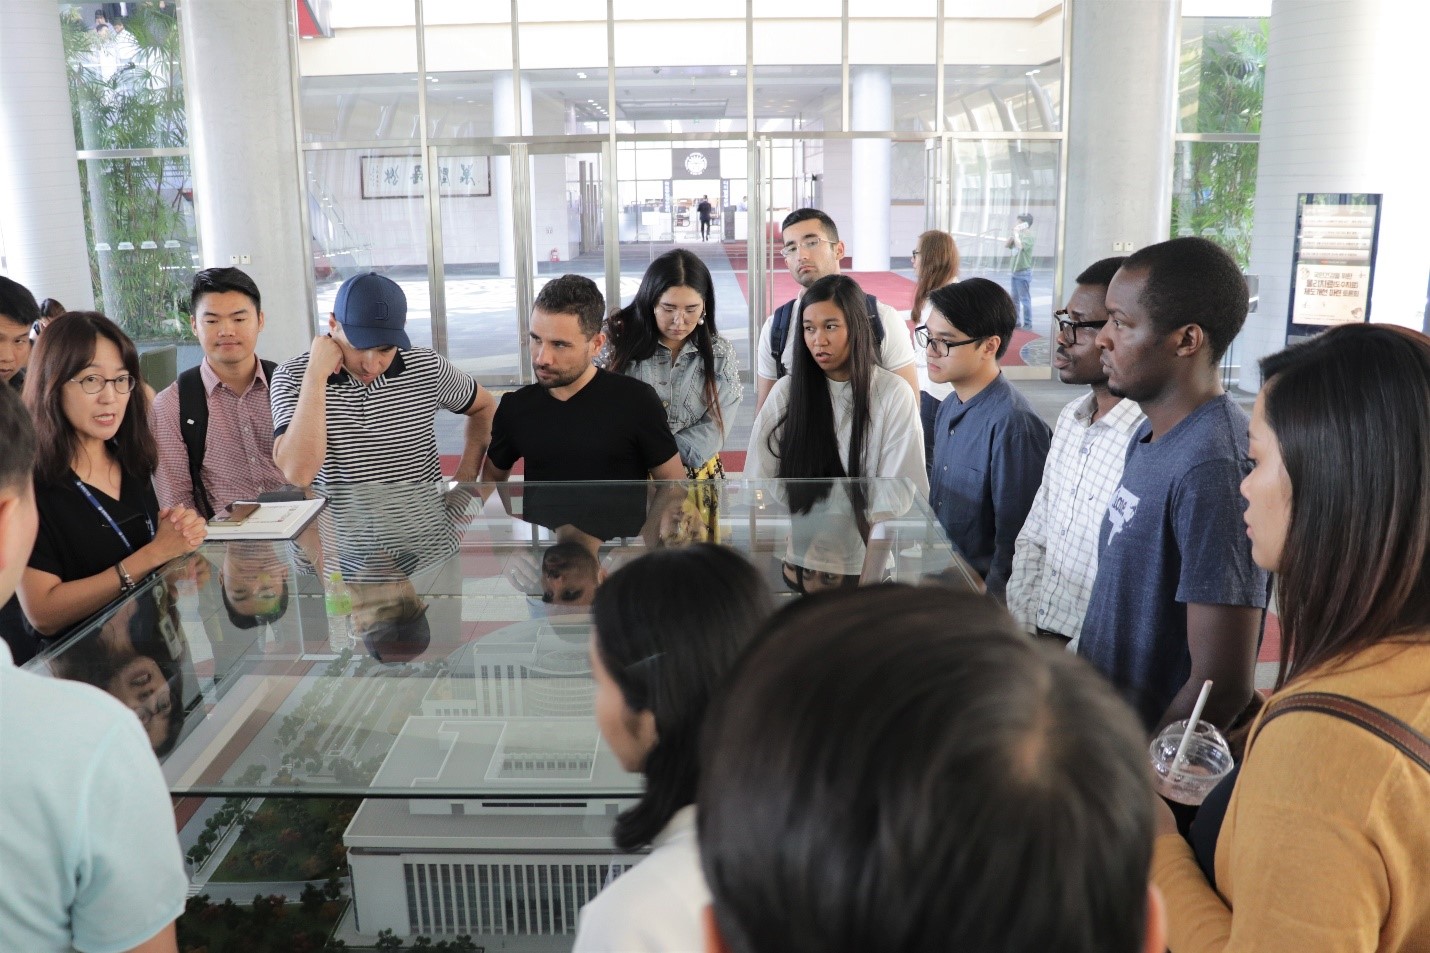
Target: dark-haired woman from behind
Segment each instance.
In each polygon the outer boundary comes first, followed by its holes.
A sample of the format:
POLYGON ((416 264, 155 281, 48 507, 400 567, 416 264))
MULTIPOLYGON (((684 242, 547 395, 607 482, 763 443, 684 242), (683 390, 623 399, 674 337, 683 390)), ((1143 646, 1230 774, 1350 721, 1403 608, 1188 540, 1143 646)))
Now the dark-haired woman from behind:
POLYGON ((17 592, 28 623, 41 637, 58 638, 110 602, 133 589, 139 581, 170 560, 194 551, 206 536, 205 520, 188 508, 159 509, 151 482, 158 455, 148 424, 148 397, 140 381, 138 353, 130 339, 112 322, 96 312, 70 312, 55 320, 37 341, 23 396, 34 419, 38 446, 34 478, 40 530, 17 592))
MULTIPOLYGON (((1276 575, 1282 634, 1282 656, 1276 690, 1255 723, 1215 841, 1212 886, 1164 807, 1152 873, 1166 900, 1171 950, 1177 953, 1310 953, 1314 951, 1419 952, 1430 948, 1430 767, 1368 727, 1344 717, 1346 711, 1365 704, 1402 723, 1398 735, 1430 742, 1430 617, 1430 337, 1404 328, 1357 324, 1338 327, 1261 361, 1263 380, 1249 428, 1253 469, 1241 485, 1254 561, 1276 575), (1290 707, 1330 700, 1342 714, 1290 707)), ((1192 827, 1195 841, 1205 820, 1206 804, 1192 827)))
POLYGON ((791 373, 777 382, 754 420, 744 475, 761 479, 908 478, 918 493, 926 495, 928 484, 921 427, 913 396, 901 378, 877 365, 875 336, 866 296, 856 282, 844 275, 829 275, 814 282, 802 297, 799 334, 795 336, 791 373))
POLYGON ((695 840, 695 796, 698 783, 698 743, 706 709, 717 685, 770 610, 770 594, 753 566, 733 550, 703 542, 685 548, 650 552, 613 573, 596 592, 590 658, 596 685, 596 719, 604 740, 624 768, 644 774, 645 788, 639 802, 618 817, 613 834, 617 849, 628 853, 650 846, 651 854, 605 889, 582 909, 574 953, 619 953, 699 950, 702 944, 701 917, 708 900, 695 840))

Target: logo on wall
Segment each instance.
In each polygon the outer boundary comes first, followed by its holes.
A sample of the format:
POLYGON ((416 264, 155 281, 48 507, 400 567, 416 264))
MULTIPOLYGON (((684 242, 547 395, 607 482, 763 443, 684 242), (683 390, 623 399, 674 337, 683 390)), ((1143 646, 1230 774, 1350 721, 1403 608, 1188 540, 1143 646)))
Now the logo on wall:
POLYGON ((721 179, 719 147, 707 149, 685 149, 675 148, 671 150, 671 172, 675 178, 702 179, 721 179))

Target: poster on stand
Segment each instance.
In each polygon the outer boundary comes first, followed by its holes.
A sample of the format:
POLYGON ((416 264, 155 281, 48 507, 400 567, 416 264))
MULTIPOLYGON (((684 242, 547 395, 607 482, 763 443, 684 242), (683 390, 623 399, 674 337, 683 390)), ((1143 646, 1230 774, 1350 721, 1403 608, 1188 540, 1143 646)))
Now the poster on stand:
POLYGON ((1344 193, 1303 193, 1299 195, 1288 322, 1288 339, 1311 335, 1337 324, 1369 322, 1382 196, 1378 194, 1344 193))

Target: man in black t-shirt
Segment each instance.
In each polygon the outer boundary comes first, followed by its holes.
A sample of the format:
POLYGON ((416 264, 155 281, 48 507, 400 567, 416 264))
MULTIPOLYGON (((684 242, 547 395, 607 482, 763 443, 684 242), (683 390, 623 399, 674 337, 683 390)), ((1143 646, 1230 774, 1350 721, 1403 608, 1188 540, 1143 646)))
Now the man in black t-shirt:
MULTIPOLYGON (((531 360, 537 383, 504 395, 497 409, 481 480, 505 482, 518 459, 525 459, 525 482, 684 480, 686 475, 659 396, 651 386, 637 379, 600 370, 592 363, 606 341, 600 329, 606 305, 593 281, 580 275, 565 275, 546 284, 537 297, 530 324, 531 360)), ((526 491, 525 517, 548 526, 571 524, 603 539, 630 533, 609 531, 614 524, 596 512, 616 504, 616 500, 567 492, 558 497, 526 491)), ((644 488, 638 508, 644 513, 644 488)), ((614 520, 624 527, 629 520, 614 520)))

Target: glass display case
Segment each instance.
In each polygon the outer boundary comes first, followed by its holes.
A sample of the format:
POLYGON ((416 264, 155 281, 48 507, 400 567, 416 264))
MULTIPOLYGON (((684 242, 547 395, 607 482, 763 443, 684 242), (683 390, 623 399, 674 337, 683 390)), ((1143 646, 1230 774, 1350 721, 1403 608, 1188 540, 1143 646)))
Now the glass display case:
POLYGON ((320 949, 370 945, 386 930, 410 944, 423 935, 452 949, 569 950, 579 907, 639 857, 616 852, 609 837, 613 818, 640 791, 640 777, 624 772, 596 730, 588 649, 590 604, 605 575, 648 550, 711 540, 749 557, 781 601, 826 588, 890 581, 980 588, 979 579, 951 547, 925 502, 904 481, 728 482, 702 484, 369 485, 325 488, 326 505, 294 540, 210 542, 188 559, 171 564, 27 667, 94 684, 129 704, 146 727, 172 794, 195 895, 180 935, 221 946, 204 930, 216 922, 245 933, 246 950, 320 949), (306 933, 301 941, 240 924, 238 909, 273 927, 273 898, 282 896, 306 933))

